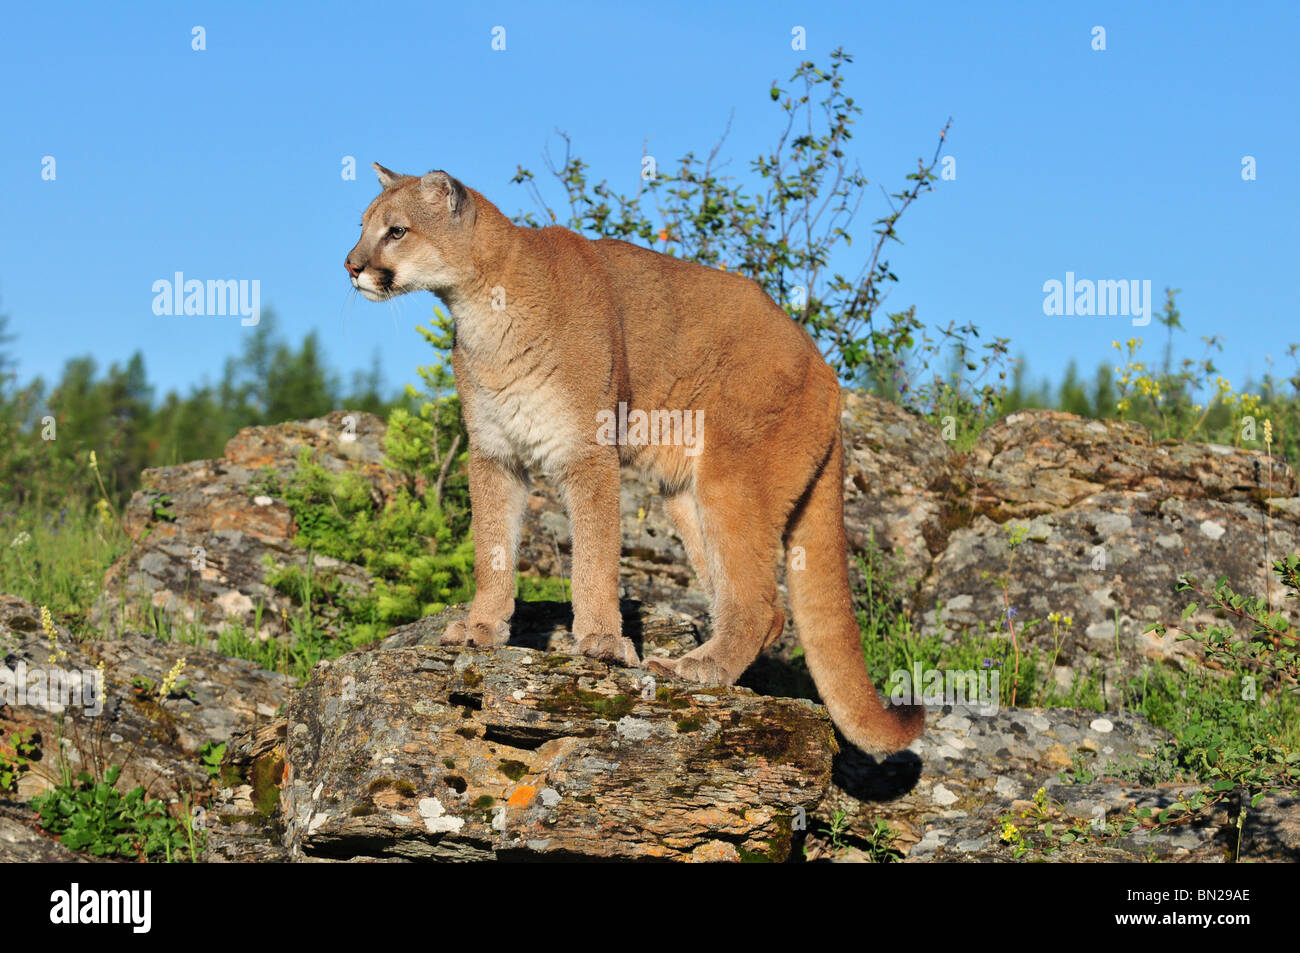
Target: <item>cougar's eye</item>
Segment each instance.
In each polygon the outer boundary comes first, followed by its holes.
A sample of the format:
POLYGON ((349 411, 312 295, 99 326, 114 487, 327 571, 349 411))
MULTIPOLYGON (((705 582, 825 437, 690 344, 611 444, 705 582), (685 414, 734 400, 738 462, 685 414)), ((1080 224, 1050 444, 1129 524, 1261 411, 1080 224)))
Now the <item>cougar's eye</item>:
POLYGON ((389 229, 389 237, 395 240, 401 239, 407 233, 407 227, 395 226, 389 229))

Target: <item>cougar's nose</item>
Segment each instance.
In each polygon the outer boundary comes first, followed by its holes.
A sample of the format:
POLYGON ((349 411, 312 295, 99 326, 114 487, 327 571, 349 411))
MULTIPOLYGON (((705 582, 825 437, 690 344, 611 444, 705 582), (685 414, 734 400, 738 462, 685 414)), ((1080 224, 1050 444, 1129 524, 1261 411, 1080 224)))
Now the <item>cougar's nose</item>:
POLYGON ((345 268, 350 276, 353 278, 357 278, 363 269, 353 264, 352 260, 349 258, 345 260, 345 268))

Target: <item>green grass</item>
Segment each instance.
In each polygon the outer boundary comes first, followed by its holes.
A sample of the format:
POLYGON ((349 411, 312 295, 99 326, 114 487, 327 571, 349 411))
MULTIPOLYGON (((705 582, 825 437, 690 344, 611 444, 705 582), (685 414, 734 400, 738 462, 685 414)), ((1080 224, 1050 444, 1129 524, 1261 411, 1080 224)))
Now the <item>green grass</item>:
POLYGON ((102 590, 103 573, 129 548, 129 541, 113 518, 100 509, 71 505, 61 508, 31 508, 9 514, 0 524, 0 590, 46 607, 62 618, 83 617, 102 590))

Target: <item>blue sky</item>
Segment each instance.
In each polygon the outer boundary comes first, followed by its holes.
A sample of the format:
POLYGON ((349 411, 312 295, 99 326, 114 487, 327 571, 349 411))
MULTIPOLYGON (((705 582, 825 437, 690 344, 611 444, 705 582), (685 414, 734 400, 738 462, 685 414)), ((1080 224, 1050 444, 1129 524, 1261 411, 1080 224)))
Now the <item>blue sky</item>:
MULTIPOLYGON (((1286 371, 1285 345, 1300 338, 1296 288, 1300 75, 1300 3, 796 4, 792 3, 363 4, 11 4, 0 32, 0 77, 7 95, 0 165, 0 309, 10 314, 20 378, 57 378, 65 360, 89 352, 104 366, 141 349, 159 392, 212 380, 249 331, 237 318, 155 316, 153 282, 172 277, 256 279, 290 341, 316 328, 331 363, 347 372, 367 366, 377 349, 390 388, 411 380, 428 355, 413 328, 432 313, 428 294, 375 305, 352 295, 342 264, 365 206, 377 191, 370 160, 407 173, 443 167, 511 213, 532 207, 524 190, 508 182, 518 163, 542 171, 541 152, 564 129, 598 178, 634 191, 643 141, 663 165, 688 150, 707 151, 735 110, 725 155, 738 174, 773 140, 780 114, 766 93, 805 57, 822 64, 837 45, 854 53, 847 89, 865 108, 851 146, 867 177, 893 192, 952 115, 947 151, 958 173, 907 212, 891 260, 901 278, 889 306, 915 305, 928 325, 973 321, 985 335, 1007 336, 1037 376, 1057 376, 1071 356, 1088 372, 1114 355, 1109 342, 1143 333, 1155 358, 1159 328, 1134 329, 1126 317, 1044 316, 1042 283, 1052 278, 1141 279, 1182 288, 1183 353, 1199 352, 1200 335, 1223 335, 1222 369, 1236 384, 1263 371, 1268 354, 1286 371), (793 26, 806 29, 807 52, 790 49, 793 26), (343 156, 358 160, 356 181, 340 177, 343 156), (1242 181, 1242 157, 1255 156, 1257 179, 1242 181), (506 27, 506 51, 490 48, 496 25, 506 27), (1090 48, 1096 25, 1106 28, 1106 51, 1090 48), (190 49, 195 25, 205 28, 206 50, 190 49), (42 180, 44 156, 55 157, 56 179, 42 180)), ((862 236, 881 203, 868 195, 862 236)))

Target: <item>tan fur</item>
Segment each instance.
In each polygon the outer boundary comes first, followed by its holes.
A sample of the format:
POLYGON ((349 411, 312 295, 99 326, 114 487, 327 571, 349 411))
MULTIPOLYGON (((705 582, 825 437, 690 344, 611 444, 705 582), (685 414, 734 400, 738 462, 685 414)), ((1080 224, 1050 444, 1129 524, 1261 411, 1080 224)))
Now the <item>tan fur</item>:
POLYGON ((708 684, 732 684, 784 627, 776 577, 783 546, 792 554, 787 576, 795 622, 814 680, 836 724, 851 742, 877 756, 906 747, 925 726, 920 706, 884 708, 864 667, 847 577, 839 382, 808 335, 750 279, 683 261, 616 240, 591 241, 563 228, 530 229, 514 226, 484 197, 441 172, 402 177, 376 165, 384 191, 365 212, 362 237, 345 262, 355 285, 375 301, 412 290, 432 290, 447 304, 457 326, 453 364, 470 440, 469 475, 478 590, 465 623, 448 627, 443 642, 499 646, 509 638, 518 537, 529 469, 554 480, 572 517, 574 634, 584 654, 627 665, 639 663, 633 643, 622 635, 618 599, 620 547, 619 466, 630 465, 658 480, 693 566, 712 602, 713 638, 679 659, 649 661, 654 669, 708 684), (632 410, 703 412, 699 445, 603 445, 599 413, 616 414, 621 401, 632 410))

